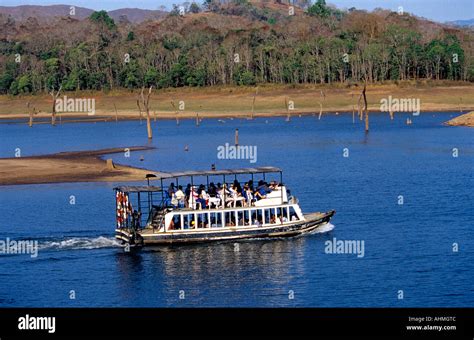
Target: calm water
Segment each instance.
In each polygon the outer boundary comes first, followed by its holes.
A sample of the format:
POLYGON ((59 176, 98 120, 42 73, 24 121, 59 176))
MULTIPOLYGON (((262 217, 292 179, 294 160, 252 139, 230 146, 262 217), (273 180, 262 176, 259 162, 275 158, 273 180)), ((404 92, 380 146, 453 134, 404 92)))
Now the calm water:
MULTIPOLYGON (((327 116, 320 121, 313 117, 293 118, 288 124, 283 118, 247 120, 204 120, 198 128, 193 121, 161 121, 154 124, 154 150, 134 152, 127 159, 123 153, 110 156, 115 162, 168 171, 174 170, 209 169, 213 162, 220 168, 274 165, 284 169, 284 181, 298 198, 304 212, 335 209, 337 213, 330 226, 318 233, 294 239, 239 242, 238 251, 234 243, 148 249, 128 254, 113 240, 114 208, 113 183, 88 183, 12 186, 0 187, 0 238, 39 240, 40 250, 37 259, 26 255, 0 255, 0 306, 269 306, 401 306, 474 306, 473 172, 474 158, 474 128, 441 126, 453 113, 422 113, 411 126, 404 125, 407 115, 399 115, 391 122, 386 115, 372 116, 370 136, 364 136, 362 123, 353 124, 351 115, 327 116), (239 128, 241 145, 258 146, 257 163, 251 165, 248 160, 217 160, 217 146, 233 142, 235 128, 239 128), (359 258, 353 254, 325 254, 325 240, 339 239, 365 241, 365 257, 359 258), (452 148, 460 150, 457 158, 452 156, 452 148), (348 148, 350 157, 343 157, 343 148, 348 148), (69 204, 71 195, 75 195, 76 205, 69 204), (404 205, 398 205, 399 195, 403 195, 404 205), (453 253, 453 243, 458 243, 459 251, 453 253), (75 300, 69 299, 71 289, 75 291, 75 300), (397 298, 401 289, 404 296, 403 301, 397 298), (294 291, 294 299, 289 298, 289 291, 294 291), (184 299, 179 299, 180 291, 184 291, 184 299)), ((30 129, 27 125, 0 124, 0 157, 12 157, 18 147, 22 156, 68 151, 147 144, 145 124, 137 122, 67 124, 55 127, 40 125, 30 129)))

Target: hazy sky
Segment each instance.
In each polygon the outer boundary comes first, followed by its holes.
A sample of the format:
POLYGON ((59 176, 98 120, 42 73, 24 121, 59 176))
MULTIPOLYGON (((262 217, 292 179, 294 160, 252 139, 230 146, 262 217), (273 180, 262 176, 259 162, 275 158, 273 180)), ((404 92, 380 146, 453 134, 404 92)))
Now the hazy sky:
MULTIPOLYGON (((394 10, 397 10, 399 6, 403 7, 405 11, 430 19, 442 22, 460 19, 469 19, 474 18, 474 0, 327 0, 327 3, 333 4, 340 8, 346 8, 355 7, 359 9, 366 9, 371 10, 378 7, 394 10)), ((137 1, 123 0, 101 0, 97 1, 89 0, 75 0, 68 3, 64 0, 0 0, 0 5, 7 6, 23 5, 28 4, 33 5, 68 4, 89 8, 97 10, 101 9, 110 10, 127 7, 130 8, 158 9, 162 4, 170 8, 173 3, 179 4, 187 0, 141 0, 137 1)), ((197 2, 202 2, 202 0, 198 0, 197 2)), ((192 0, 187 1, 192 2, 192 0)))

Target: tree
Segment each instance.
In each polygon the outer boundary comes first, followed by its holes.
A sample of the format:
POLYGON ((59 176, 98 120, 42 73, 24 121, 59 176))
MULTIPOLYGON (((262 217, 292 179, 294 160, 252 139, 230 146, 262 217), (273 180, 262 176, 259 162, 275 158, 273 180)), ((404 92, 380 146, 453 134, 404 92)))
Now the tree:
POLYGON ((116 28, 115 22, 114 21, 108 14, 105 10, 100 10, 102 11, 97 11, 91 14, 89 18, 90 18, 90 20, 96 23, 104 25, 110 30, 112 30, 116 28))
POLYGON ((326 1, 324 0, 317 0, 317 2, 308 8, 308 12, 310 15, 322 17, 327 17, 331 15, 331 10, 330 8, 326 6, 326 1))
POLYGON ((199 5, 194 2, 192 3, 191 4, 189 8, 189 12, 194 13, 198 13, 200 12, 200 8, 199 5))
POLYGON ((150 140, 152 139, 152 135, 151 122, 149 108, 149 101, 153 86, 150 86, 148 93, 144 96, 144 87, 142 87, 141 94, 141 102, 144 108, 145 108, 147 121, 147 131, 148 139, 150 140))

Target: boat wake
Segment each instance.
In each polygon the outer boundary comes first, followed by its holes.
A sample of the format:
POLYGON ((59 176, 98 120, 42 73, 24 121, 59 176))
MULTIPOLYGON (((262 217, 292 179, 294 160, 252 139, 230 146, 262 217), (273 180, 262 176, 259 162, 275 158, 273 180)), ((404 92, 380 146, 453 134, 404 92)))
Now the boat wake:
POLYGON ((325 233, 331 231, 335 228, 335 226, 329 222, 323 225, 322 225, 309 233, 310 234, 325 233))
POLYGON ((67 250, 90 249, 106 248, 117 247, 121 247, 120 243, 113 237, 108 237, 100 236, 95 238, 81 237, 75 237, 67 238, 59 240, 54 240, 42 242, 39 243, 39 250, 67 250))

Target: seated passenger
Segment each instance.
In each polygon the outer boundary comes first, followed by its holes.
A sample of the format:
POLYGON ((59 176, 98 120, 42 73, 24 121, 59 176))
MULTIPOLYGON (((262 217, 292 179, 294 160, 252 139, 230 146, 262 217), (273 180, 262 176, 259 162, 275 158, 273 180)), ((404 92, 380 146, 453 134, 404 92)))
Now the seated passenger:
POLYGON ((254 201, 255 201, 254 196, 251 189, 250 190, 250 186, 246 183, 244 186, 244 191, 243 189, 242 195, 245 199, 245 205, 248 206, 252 206, 254 201))
POLYGON ((200 207, 200 209, 206 209, 207 207, 208 194, 206 192, 203 188, 200 188, 198 192, 198 197, 196 201, 199 203, 200 207))
POLYGON ((189 201, 191 190, 191 184, 188 184, 185 191, 185 202, 187 209, 189 206, 189 201))
POLYGON ((217 189, 213 182, 211 182, 208 189, 208 193, 210 197, 216 197, 217 195, 217 189))
POLYGON ((178 187, 178 190, 175 192, 174 197, 177 201, 177 206, 180 208, 184 207, 184 203, 185 195, 182 190, 182 186, 180 184, 178 187))
POLYGON ((227 205, 229 205, 233 204, 234 207, 236 207, 238 201, 241 205, 242 203, 245 199, 238 191, 236 186, 234 185, 233 184, 229 190, 230 194, 230 199, 227 205))
POLYGON ((267 185, 264 181, 260 180, 258 183, 258 186, 255 193, 258 200, 259 199, 266 198, 266 195, 272 191, 267 185))
POLYGON ((196 191, 195 192, 195 187, 191 187, 191 189, 188 202, 188 207, 193 208, 191 209, 196 209, 196 206, 197 200, 199 197, 196 191))
POLYGON ((220 198, 223 207, 224 207, 226 203, 229 199, 230 195, 230 191, 227 188, 225 183, 224 183, 221 188, 222 189, 218 191, 218 194, 220 198))

